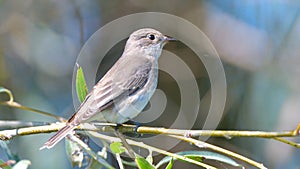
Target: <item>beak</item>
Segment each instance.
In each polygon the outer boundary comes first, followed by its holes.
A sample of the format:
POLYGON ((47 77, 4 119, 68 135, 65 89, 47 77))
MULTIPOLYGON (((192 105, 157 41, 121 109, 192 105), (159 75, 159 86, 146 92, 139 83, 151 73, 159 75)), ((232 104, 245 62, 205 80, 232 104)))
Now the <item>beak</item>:
POLYGON ((174 38, 166 35, 164 35, 164 40, 165 42, 172 41, 178 41, 174 38))

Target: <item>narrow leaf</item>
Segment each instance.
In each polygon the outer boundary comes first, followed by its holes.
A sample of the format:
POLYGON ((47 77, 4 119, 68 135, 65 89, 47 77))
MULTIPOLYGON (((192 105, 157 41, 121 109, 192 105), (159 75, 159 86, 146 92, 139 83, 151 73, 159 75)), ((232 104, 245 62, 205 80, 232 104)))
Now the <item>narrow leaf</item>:
POLYGON ((137 157, 135 160, 136 163, 139 169, 154 169, 156 168, 145 159, 142 157, 137 157))
POLYGON ((152 150, 149 150, 149 154, 146 158, 146 159, 150 164, 154 164, 153 163, 152 150))
POLYGON ((110 144, 110 148, 112 152, 116 154, 120 154, 124 152, 125 152, 126 149, 123 147, 121 142, 114 142, 110 144))
POLYGON ((76 81, 76 88, 77 96, 80 102, 83 102, 88 92, 88 91, 84 75, 82 68, 83 67, 80 67, 77 63, 78 70, 77 68, 76 81))
POLYGON ((166 167, 166 169, 172 169, 174 161, 174 159, 172 157, 170 161, 166 167))
POLYGON ((5 162, 2 160, 0 160, 0 168, 3 169, 11 169, 10 165, 15 163, 15 161, 11 160, 10 160, 6 162, 5 162))

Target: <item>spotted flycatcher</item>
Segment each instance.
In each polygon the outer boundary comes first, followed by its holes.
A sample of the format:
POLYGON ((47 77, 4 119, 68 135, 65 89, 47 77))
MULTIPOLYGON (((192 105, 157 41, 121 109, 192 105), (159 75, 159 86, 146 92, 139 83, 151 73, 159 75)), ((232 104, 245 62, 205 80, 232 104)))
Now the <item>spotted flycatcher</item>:
POLYGON ((67 135, 80 124, 84 122, 88 122, 93 120, 104 121, 121 124, 137 116, 144 108, 153 94, 157 86, 158 76, 158 59, 161 54, 163 46, 169 41, 174 39, 164 35, 158 31, 150 28, 143 28, 132 33, 127 41, 123 54, 119 59, 104 76, 93 88, 91 92, 86 97, 75 114, 68 120, 65 126, 61 129, 45 143, 41 149, 46 148, 51 148, 67 135))

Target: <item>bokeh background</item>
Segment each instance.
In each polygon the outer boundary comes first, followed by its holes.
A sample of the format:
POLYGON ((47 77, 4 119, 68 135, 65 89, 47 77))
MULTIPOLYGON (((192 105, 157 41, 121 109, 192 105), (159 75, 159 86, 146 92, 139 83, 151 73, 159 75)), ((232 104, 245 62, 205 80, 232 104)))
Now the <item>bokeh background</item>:
MULTIPOLYGON (((251 0, 239 1, 209 0, 211 1, 197 0, 150 1, 144 0, 112 1, 46 0, 48 1, 28 0, 21 1, 13 0, 8 1, 0 0, 0 85, 12 90, 17 101, 25 105, 47 111, 67 118, 73 113, 72 92, 72 77, 76 58, 85 42, 93 33, 107 23, 122 16, 139 12, 160 12, 169 13, 184 18, 197 26, 209 37, 219 54, 224 65, 227 82, 227 100, 224 115, 218 129, 281 131, 294 129, 300 121, 300 91, 299 87, 300 81, 300 15, 300 2, 295 0, 273 0, 255 1, 251 0)), ((290 146, 271 140, 252 138, 236 138, 230 139, 212 138, 208 141, 242 154, 264 163, 267 167, 277 169, 285 168, 296 169, 300 167, 300 150, 290 146)), ((39 135, 19 137, 9 142, 11 149, 23 159, 29 159, 32 163, 31 168, 72 168, 63 149, 64 144, 60 144, 52 149, 45 151, 38 151, 39 147, 50 137, 47 133, 39 135)), ((4 107, 0 107, 0 119, 32 121, 53 121, 53 119, 31 113, 4 107)), ((208 80, 204 68, 201 64, 191 64, 191 68, 198 79, 201 92, 205 93, 209 88, 208 80)), ((180 56, 191 54, 183 44, 173 44, 166 48, 180 56)), ((172 91, 177 85, 168 82, 171 78, 162 73, 160 88, 166 88, 166 92, 175 95, 172 91)), ((111 65, 116 58, 112 59, 108 55, 107 64, 111 65)), ((122 52, 121 46, 118 51, 109 53, 114 56, 122 52)), ((190 145, 183 145, 175 150, 184 150, 190 145)), ((195 128, 201 127, 201 115, 199 115, 199 124, 195 124, 195 128)), ((292 138, 293 141, 300 142, 300 138, 292 138)), ((158 127, 165 124, 157 122, 158 127)), ((173 96, 174 101, 176 104, 176 96, 173 96)))

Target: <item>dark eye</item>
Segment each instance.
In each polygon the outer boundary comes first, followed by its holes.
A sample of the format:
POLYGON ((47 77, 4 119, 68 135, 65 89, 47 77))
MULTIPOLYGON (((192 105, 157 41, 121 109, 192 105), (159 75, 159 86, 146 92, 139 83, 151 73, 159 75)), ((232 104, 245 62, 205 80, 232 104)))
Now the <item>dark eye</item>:
POLYGON ((147 37, 151 40, 154 40, 155 39, 155 35, 151 34, 150 33, 147 37))

